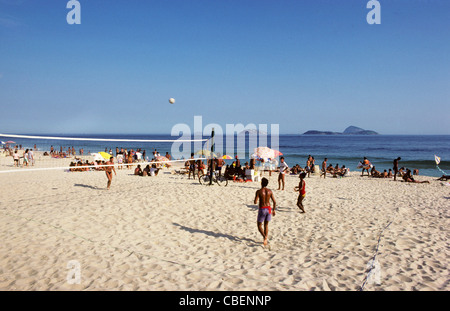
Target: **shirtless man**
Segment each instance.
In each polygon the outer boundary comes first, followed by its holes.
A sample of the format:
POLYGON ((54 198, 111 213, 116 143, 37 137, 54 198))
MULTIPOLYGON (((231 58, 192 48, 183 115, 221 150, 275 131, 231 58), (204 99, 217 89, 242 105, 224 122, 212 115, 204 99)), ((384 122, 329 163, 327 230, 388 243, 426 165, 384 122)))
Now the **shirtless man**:
MULTIPOLYGON (((108 179, 107 186, 107 191, 108 189, 109 191, 112 180, 112 171, 114 171, 114 174, 117 175, 115 170, 114 166, 106 166, 105 169, 106 175, 108 179)), ((112 165, 114 164, 113 159, 113 157, 109 157, 111 158, 106 162, 106 165, 112 165)))
POLYGON ((322 163, 322 173, 324 177, 325 178, 326 178, 327 164, 327 159, 326 157, 322 163))
POLYGON ((270 199, 273 203, 273 216, 275 216, 276 202, 272 191, 267 188, 268 183, 268 179, 262 177, 261 185, 262 187, 256 193, 254 201, 254 204, 257 204, 259 198, 259 207, 257 219, 257 226, 259 231, 264 239, 263 245, 267 246, 268 242, 268 235, 269 231, 268 226, 269 222, 271 219, 272 212, 272 208, 270 205, 270 199), (261 227, 264 221, 264 229, 261 227))
POLYGON ((217 160, 216 158, 216 167, 215 169, 219 171, 219 176, 221 176, 221 172, 222 168, 225 163, 223 159, 222 158, 218 158, 217 160))

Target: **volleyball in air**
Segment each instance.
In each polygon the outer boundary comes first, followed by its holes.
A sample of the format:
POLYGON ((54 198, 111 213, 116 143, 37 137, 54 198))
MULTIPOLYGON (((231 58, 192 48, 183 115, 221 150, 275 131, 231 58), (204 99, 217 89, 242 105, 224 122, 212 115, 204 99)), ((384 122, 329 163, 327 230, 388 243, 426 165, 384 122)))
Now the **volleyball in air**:
POLYGON ((175 103, 175 99, 174 98, 170 98, 169 101, 170 104, 174 104, 175 103))

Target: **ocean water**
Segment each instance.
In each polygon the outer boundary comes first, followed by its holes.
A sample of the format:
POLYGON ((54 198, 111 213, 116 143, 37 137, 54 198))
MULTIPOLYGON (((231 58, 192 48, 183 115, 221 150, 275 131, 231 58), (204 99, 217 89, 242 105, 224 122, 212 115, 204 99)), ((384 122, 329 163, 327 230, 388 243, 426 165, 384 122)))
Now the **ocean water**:
MULTIPOLYGON (((346 136, 342 135, 336 136, 312 135, 279 135, 279 148, 289 166, 297 164, 304 167, 309 154, 315 158, 316 164, 320 165, 324 158, 328 157, 328 164, 346 166, 352 171, 361 171, 355 167, 366 156, 379 171, 391 169, 393 160, 398 157, 402 158, 398 165, 411 169, 419 169, 420 175, 435 176, 439 177, 443 174, 436 167, 434 155, 441 157, 440 168, 450 175, 450 135, 402 135, 346 136)), ((7 138, 2 138, 3 141, 12 140, 26 148, 36 145, 39 150, 50 150, 52 144, 58 151, 61 145, 65 148, 73 146, 78 153, 79 148, 84 148, 84 154, 112 149, 115 154, 115 147, 131 149, 143 148, 151 156, 153 150, 157 150, 162 156, 167 152, 171 153, 172 144, 157 142, 151 143, 129 142, 100 142, 78 141, 7 138)), ((144 135, 140 134, 129 135, 70 134, 72 135, 44 135, 48 136, 59 136, 89 138, 135 139, 173 140, 179 138, 168 135, 144 135)), ((240 157, 242 163, 249 159, 254 150, 249 150, 248 134, 246 138, 245 157, 240 157)), ((237 137, 235 137, 234 149, 237 153, 237 137)), ((271 138, 267 137, 267 141, 270 147, 271 138)), ((226 140, 221 154, 226 148, 226 140)), ((195 152, 193 143, 190 149, 195 152)))

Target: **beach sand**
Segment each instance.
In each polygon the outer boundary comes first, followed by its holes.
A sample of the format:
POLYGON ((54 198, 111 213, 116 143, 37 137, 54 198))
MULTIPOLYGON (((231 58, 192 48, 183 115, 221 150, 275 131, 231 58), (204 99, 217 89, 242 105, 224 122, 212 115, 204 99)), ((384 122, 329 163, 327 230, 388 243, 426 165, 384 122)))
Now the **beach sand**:
MULTIPOLYGON (((387 179, 360 177, 360 172, 352 172, 350 177, 325 179, 314 176, 306 179, 305 214, 301 214, 296 206, 297 193, 292 190, 298 183, 298 176, 286 176, 286 191, 277 191, 277 174, 272 174, 268 187, 273 190, 277 201, 276 215, 270 223, 269 246, 264 248, 256 224, 257 206, 253 204, 255 191, 261 187, 259 182, 240 183, 231 181, 227 187, 201 185, 197 182, 163 169, 157 177, 134 177, 131 170, 116 170, 111 189, 107 192, 105 172, 66 172, 59 170, 0 174, 0 242, 0 290, 160 290, 165 291, 192 290, 196 291, 275 290, 285 291, 312 290, 354 291, 362 288, 369 291, 416 290, 449 290, 449 227, 450 187, 432 177, 418 176, 418 180, 430 180, 431 184, 413 184, 387 179), (72 267, 71 260, 80 264, 80 284, 71 284, 72 267), (373 267, 370 277, 366 280, 368 267, 373 267)), ((0 157, 0 165, 11 165, 12 157, 0 157)), ((67 160, 56 160, 67 166, 67 160)))

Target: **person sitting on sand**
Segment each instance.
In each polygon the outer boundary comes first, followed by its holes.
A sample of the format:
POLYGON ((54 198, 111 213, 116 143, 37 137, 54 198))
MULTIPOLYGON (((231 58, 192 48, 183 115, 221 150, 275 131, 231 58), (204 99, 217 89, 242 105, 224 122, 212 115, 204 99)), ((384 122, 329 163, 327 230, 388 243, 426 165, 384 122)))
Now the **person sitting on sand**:
POLYGON ((384 170, 384 171, 381 175, 380 177, 383 178, 387 178, 388 176, 387 170, 384 170))
POLYGON ((268 225, 271 220, 272 212, 274 217, 275 215, 276 203, 273 192, 267 188, 268 182, 269 182, 267 178, 262 178, 261 185, 261 189, 257 190, 255 195, 254 204, 257 204, 259 199, 259 206, 257 219, 257 223, 258 231, 260 232, 264 239, 263 245, 266 246, 268 243, 268 238, 269 230, 268 225), (273 203, 273 210, 270 204, 271 199, 273 203), (264 222, 264 229, 261 227, 264 222))
POLYGON ((419 169, 414 169, 413 171, 413 175, 414 175, 418 176, 419 174, 419 169))
POLYGON ((140 165, 137 165, 136 169, 134 171, 134 175, 141 176, 142 176, 142 170, 140 165))
POLYGON ((337 163, 334 168, 335 173, 336 172, 339 172, 340 170, 339 166, 337 163))
POLYGON ((348 172, 348 170, 345 166, 344 164, 337 175, 342 177, 346 176, 346 175, 348 172))
POLYGON ((380 172, 376 170, 375 166, 373 166, 370 173, 371 175, 371 177, 380 177, 381 173, 380 172))
POLYGON ((326 170, 327 172, 333 175, 334 173, 334 169, 332 164, 329 164, 326 170))
POLYGON ((411 174, 411 170, 407 169, 406 173, 404 174, 403 179, 405 182, 420 183, 429 183, 429 181, 419 181, 414 179, 411 174))
POLYGON ((393 174, 392 169, 389 169, 388 174, 388 178, 392 178, 393 176, 393 174))
POLYGON ((159 170, 154 163, 153 165, 152 163, 152 167, 150 169, 150 176, 157 176, 159 172, 159 170))
POLYGON ((142 174, 142 176, 150 176, 150 166, 148 165, 143 169, 142 174))

